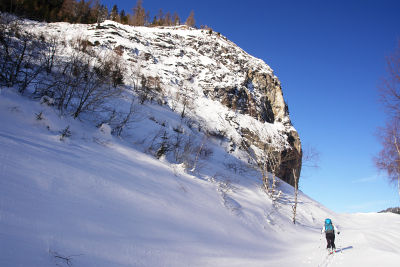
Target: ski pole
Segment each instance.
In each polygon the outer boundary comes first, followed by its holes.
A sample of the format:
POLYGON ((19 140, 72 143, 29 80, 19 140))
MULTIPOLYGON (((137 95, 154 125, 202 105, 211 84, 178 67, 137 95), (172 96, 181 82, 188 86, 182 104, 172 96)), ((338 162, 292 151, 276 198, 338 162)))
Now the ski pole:
POLYGON ((322 232, 320 232, 319 239, 319 244, 318 249, 322 248, 321 247, 322 241, 322 232))

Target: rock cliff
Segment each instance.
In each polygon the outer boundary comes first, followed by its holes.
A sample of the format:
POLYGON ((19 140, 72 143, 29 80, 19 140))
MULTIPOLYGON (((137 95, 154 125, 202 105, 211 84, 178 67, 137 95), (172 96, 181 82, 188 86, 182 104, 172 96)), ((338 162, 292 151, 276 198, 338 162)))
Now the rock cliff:
POLYGON ((100 51, 115 51, 121 58, 125 67, 125 84, 134 83, 134 77, 142 77, 152 84, 170 107, 197 120, 205 131, 224 140, 227 151, 241 158, 246 147, 251 147, 257 157, 261 159, 266 147, 275 146, 284 160, 279 169, 278 176, 290 184, 294 185, 292 169, 300 174, 302 153, 300 138, 290 121, 288 107, 284 100, 280 82, 271 69, 263 60, 253 57, 222 35, 211 30, 198 30, 183 26, 162 28, 134 27, 123 25, 110 21, 105 21, 99 28, 94 25, 71 25, 66 23, 40 24, 31 22, 36 31, 40 29, 50 35, 65 36, 67 42, 78 38, 86 40, 92 49, 100 51))

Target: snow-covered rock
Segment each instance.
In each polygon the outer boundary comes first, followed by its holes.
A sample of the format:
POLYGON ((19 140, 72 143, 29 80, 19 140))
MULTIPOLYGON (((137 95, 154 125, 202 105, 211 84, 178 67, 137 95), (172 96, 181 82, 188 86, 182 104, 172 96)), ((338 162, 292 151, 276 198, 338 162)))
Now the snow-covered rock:
POLYGON ((251 56, 221 34, 208 30, 202 30, 185 27, 134 27, 110 21, 103 22, 100 26, 63 23, 39 23, 30 21, 25 23, 25 28, 38 35, 64 37, 66 42, 76 42, 76 40, 84 40, 89 49, 109 53, 113 51, 119 55, 125 70, 125 84, 130 85, 136 82, 134 77, 144 77, 149 87, 154 87, 172 109, 181 112, 185 108, 185 115, 199 122, 208 134, 225 139, 228 151, 237 155, 250 147, 259 158, 266 146, 280 147, 281 155, 286 155, 291 151, 292 158, 281 165, 277 175, 290 184, 294 184, 292 168, 299 176, 301 165, 301 145, 299 136, 291 123, 279 80, 274 74, 272 69, 262 60, 251 56))

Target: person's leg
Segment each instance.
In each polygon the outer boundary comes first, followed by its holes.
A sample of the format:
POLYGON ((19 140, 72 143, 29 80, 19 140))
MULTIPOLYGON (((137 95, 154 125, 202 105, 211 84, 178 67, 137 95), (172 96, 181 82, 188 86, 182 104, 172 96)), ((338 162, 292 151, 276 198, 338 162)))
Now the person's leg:
POLYGON ((328 234, 326 234, 327 245, 327 249, 331 248, 331 240, 328 234))
POLYGON ((334 244, 335 240, 335 236, 333 233, 332 238, 331 245, 333 249, 336 249, 335 242, 334 244))

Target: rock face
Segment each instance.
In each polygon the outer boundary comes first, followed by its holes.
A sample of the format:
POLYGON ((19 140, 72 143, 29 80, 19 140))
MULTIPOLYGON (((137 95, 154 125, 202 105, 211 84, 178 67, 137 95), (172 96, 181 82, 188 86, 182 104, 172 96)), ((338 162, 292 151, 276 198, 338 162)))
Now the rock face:
MULTIPOLYGON (((252 117, 264 123, 283 123, 286 127, 285 134, 290 147, 283 149, 281 153, 282 163, 277 174, 277 176, 293 186, 295 182, 293 175, 292 169, 296 169, 296 176, 300 177, 302 152, 300 139, 296 130, 294 130, 289 119, 288 107, 284 100, 280 83, 277 77, 267 73, 263 73, 253 69, 249 69, 246 74, 246 78, 243 83, 236 87, 220 88, 217 87, 212 90, 205 91, 205 94, 220 102, 229 108, 252 117)), ((248 144, 253 145, 262 150, 266 144, 265 140, 260 140, 258 134, 247 128, 240 128, 244 141, 248 144)))
MULTIPOLYGON (((248 54, 224 36, 210 30, 197 30, 181 26, 159 28, 133 27, 106 20, 100 27, 89 25, 69 25, 67 30, 66 24, 61 23, 36 25, 35 27, 43 27, 46 32, 58 35, 66 31, 73 32, 81 38, 85 38, 94 45, 93 49, 113 50, 120 56, 127 68, 127 76, 145 76, 147 81, 156 80, 158 91, 162 93, 169 106, 178 112, 182 107, 183 100, 191 106, 184 106, 186 114, 199 121, 207 131, 223 137, 229 145, 226 150, 238 156, 243 155, 243 143, 255 150, 258 158, 262 157, 263 151, 268 146, 275 146, 283 159, 277 176, 290 184, 294 185, 292 168, 299 176, 301 167, 301 158, 302 154, 300 138, 291 123, 287 106, 284 100, 280 82, 271 69, 265 62, 248 54), (221 104, 223 108, 215 109, 221 104)), ((71 40, 76 37, 66 34, 71 40)))

